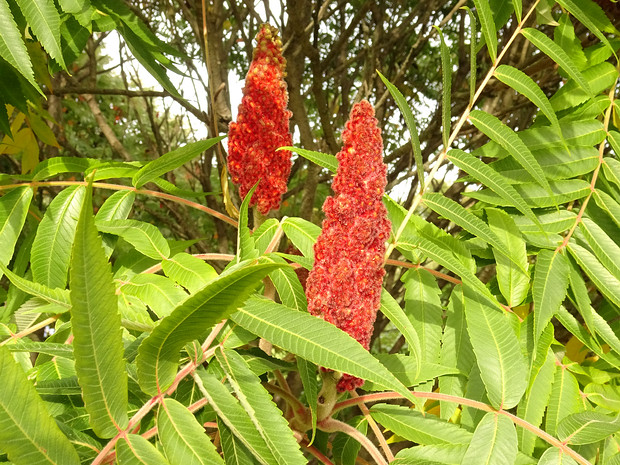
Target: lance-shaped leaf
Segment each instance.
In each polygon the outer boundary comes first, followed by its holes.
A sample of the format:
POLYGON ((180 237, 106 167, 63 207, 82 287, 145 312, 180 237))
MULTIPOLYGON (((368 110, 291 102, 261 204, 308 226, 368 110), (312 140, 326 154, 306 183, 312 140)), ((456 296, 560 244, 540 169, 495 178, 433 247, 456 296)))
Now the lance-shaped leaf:
MULTIPOLYGON (((12 257, 15 245, 24 224, 33 193, 32 189, 27 186, 14 189, 0 197, 0 245, 0 262, 7 265, 12 257)), ((1 278, 3 273, 0 273, 1 278)))
POLYGON ((602 228, 589 218, 583 218, 579 226, 593 252, 600 261, 616 278, 620 279, 620 248, 602 228))
POLYGON ((250 233, 250 230, 248 226, 248 208, 254 192, 258 186, 259 182, 258 180, 245 197, 239 211, 239 219, 237 235, 237 245, 236 264, 244 260, 258 257, 258 253, 255 247, 253 238, 250 233))
POLYGON ((205 286, 208 282, 216 278, 217 274, 213 267, 198 258, 184 252, 175 255, 169 259, 162 262, 162 269, 165 274, 176 282, 190 291, 190 293, 194 293, 205 286))
POLYGON ((419 338, 421 349, 421 362, 433 362, 438 359, 441 342, 443 310, 441 306, 440 295, 440 290, 434 277, 427 270, 414 268, 407 271, 401 278, 405 285, 405 311, 419 338))
POLYGON ((548 119, 555 127, 559 129, 559 123, 556 115, 547 97, 537 84, 526 74, 520 70, 508 65, 500 65, 495 71, 495 76, 501 81, 526 97, 537 107, 541 110, 548 119))
POLYGON ((546 250, 541 250, 538 255, 537 259, 532 288, 532 293, 534 304, 534 336, 536 342, 554 314, 558 311, 566 295, 569 279, 569 264, 566 256, 554 251, 546 250))
POLYGON ((317 369, 316 365, 300 357, 296 357, 298 371, 304 388, 305 396, 311 415, 311 419, 312 433, 310 443, 311 445, 314 440, 316 432, 317 420, 318 390, 317 369))
POLYGON ((416 364, 415 373, 416 378, 419 375, 422 364, 422 351, 419 337, 412 323, 398 303, 385 289, 382 289, 380 310, 401 333, 404 337, 408 345, 409 353, 414 359, 416 364))
POLYGON ((493 251, 496 261, 496 271, 498 284, 501 292, 510 307, 518 306, 527 297, 530 279, 527 271, 528 265, 526 245, 511 215, 500 209, 487 208, 486 210, 490 228, 503 244, 501 250, 493 246, 493 251), (510 260, 505 257, 509 256, 510 260))
POLYGON ((573 0, 558 0, 559 4, 568 11, 584 25, 615 55, 616 47, 612 46, 608 39, 601 31, 602 30, 616 35, 619 31, 613 26, 601 8, 591 0, 580 0, 577 2, 573 0))
POLYGON ((474 125, 491 139, 499 144, 512 155, 513 158, 542 186, 549 192, 552 192, 542 169, 531 153, 529 149, 516 134, 514 131, 504 124, 496 117, 480 110, 473 110, 470 114, 469 118, 474 125))
POLYGON ((426 193, 423 198, 424 204, 440 215, 448 219, 493 246, 498 252, 503 254, 509 260, 513 260, 516 266, 524 270, 523 265, 511 257, 511 255, 504 250, 504 245, 500 239, 485 222, 453 200, 448 198, 441 194, 437 193, 426 193))
POLYGON ((0 271, 4 273, 12 284, 17 288, 26 293, 39 297, 48 302, 57 304, 68 309, 71 305, 70 298, 68 290, 59 288, 53 289, 38 283, 35 283, 23 278, 9 270, 5 265, 0 262, 0 271))
POLYGON ((422 413, 405 406, 378 404, 373 406, 370 410, 372 417, 383 426, 399 436, 410 441, 425 445, 434 444, 468 444, 472 438, 472 433, 465 429, 452 423, 441 420, 433 415, 425 415, 422 413))
POLYGON ((464 286, 465 310, 468 331, 482 379, 486 387, 489 400, 495 408, 509 409, 517 405, 526 389, 528 368, 520 349, 519 343, 509 319, 511 315, 491 307, 486 299, 482 298, 472 289, 468 286, 464 286))
POLYGON ((282 264, 287 266, 276 270, 268 275, 277 291, 281 301, 285 305, 291 308, 301 311, 307 311, 307 299, 303 288, 300 281, 292 267, 288 265, 284 259, 275 255, 271 255, 267 260, 282 264))
POLYGON ((62 157, 54 157, 40 162, 32 173, 32 181, 38 181, 55 176, 59 174, 70 173, 82 173, 93 167, 97 166, 102 162, 101 161, 88 158, 62 157))
POLYGON ((495 62, 497 55, 497 38, 496 29, 491 8, 489 2, 482 0, 474 0, 474 4, 480 20, 481 28, 492 62, 495 62))
POLYGON ((411 138, 411 142, 418 178, 418 182, 420 185, 424 185, 424 166, 420 143, 417 126, 412 112, 404 97, 397 87, 388 81, 381 73, 377 71, 381 79, 399 108, 405 120, 411 138))
POLYGON ((321 231, 320 227, 304 219, 295 217, 291 217, 285 219, 282 223, 282 227, 286 235, 301 252, 306 257, 314 259, 314 253, 313 246, 317 238, 321 231))
POLYGON ((49 54, 63 69, 67 70, 62 53, 60 38, 60 16, 53 1, 49 0, 16 0, 30 27, 43 47, 49 54))
POLYGON ((568 248, 575 260, 601 292, 606 297, 617 306, 620 306, 620 280, 610 273, 600 262, 596 257, 585 248, 580 246, 571 239, 568 248))
POLYGON ((85 187, 80 186, 66 188, 52 200, 38 228, 31 250, 31 267, 34 281, 52 288, 65 288, 66 284, 72 245, 78 219, 85 193, 85 187))
MULTIPOLYGON (((195 375, 194 378, 198 387, 218 416, 218 424, 220 419, 232 433, 254 456, 262 465, 279 465, 272 452, 259 433, 249 417, 237 399, 231 395, 228 389, 213 375, 202 370, 198 370, 195 375)), ((242 461, 238 463, 246 463, 248 462, 242 461)), ((246 454, 240 453, 242 457, 246 454)))
POLYGON ((142 436, 135 434, 130 434, 120 439, 116 444, 116 456, 119 465, 171 465, 157 448, 142 436))
POLYGON ((147 393, 153 395, 164 391, 172 384, 177 370, 181 349, 186 343, 199 338, 212 326, 226 318, 242 304, 268 273, 283 265, 277 264, 260 264, 255 260, 242 262, 228 269, 216 279, 208 283, 205 287, 182 302, 166 317, 162 319, 149 336, 140 344, 137 359, 138 376, 141 388, 147 393))
POLYGON ((85 406, 90 418, 90 423, 95 433, 101 437, 112 437, 121 429, 126 427, 128 422, 127 409, 128 396, 127 389, 127 374, 123 357, 124 349, 122 338, 121 319, 118 309, 117 296, 110 265, 106 258, 100 237, 95 226, 92 210, 92 188, 88 188, 77 224, 72 252, 70 276, 71 319, 74 337, 73 345, 76 362, 75 366, 85 406))
POLYGON ((384 388, 394 390, 410 400, 415 399, 409 392, 393 375, 353 338, 332 324, 308 314, 293 310, 269 300, 258 297, 251 297, 243 308, 231 316, 231 319, 244 328, 280 347, 320 366, 368 380, 384 388))
POLYGON ((558 425, 557 434, 560 440, 566 443, 577 445, 590 444, 600 441, 613 434, 620 431, 620 416, 612 417, 601 412, 585 411, 569 415, 562 420, 558 425))
POLYGON ((540 31, 532 28, 524 28, 521 32, 525 37, 544 53, 564 69, 570 77, 574 79, 579 85, 583 89, 591 96, 592 92, 587 81, 583 76, 573 61, 566 52, 550 38, 540 31))
POLYGON ((475 465, 481 464, 488 465, 502 465, 515 463, 518 451, 517 435, 514 423, 508 417, 492 412, 488 412, 483 418, 474 431, 473 437, 461 463, 475 465))
POLYGON ((204 428, 184 405, 174 399, 165 398, 159 409, 157 419, 158 434, 167 457, 173 465, 200 465, 223 464, 223 461, 217 452, 213 444, 205 433, 204 428))
MULTIPOLYGON (((520 403, 518 407, 518 416, 537 427, 541 425, 550 396, 554 377, 556 357, 553 351, 549 348, 543 365, 531 382, 530 387, 525 397, 520 403)), ((527 454, 530 455, 534 452, 537 436, 530 431, 524 428, 520 428, 518 433, 520 444, 520 449, 527 454)))
POLYGON ((518 192, 511 186, 507 179, 485 164, 477 158, 467 153, 460 150, 453 149, 448 154, 448 159, 452 162, 484 185, 488 187, 494 192, 529 218, 536 224, 539 224, 537 218, 518 192))
POLYGON ((577 462, 573 458, 569 456, 562 450, 554 447, 550 447, 543 453, 538 462, 538 465, 577 465, 577 462))
POLYGON ((118 235, 134 246, 139 252, 155 260, 161 260, 169 257, 170 253, 170 249, 166 240, 157 227, 151 224, 136 220, 124 219, 122 220, 117 220, 97 221, 96 226, 102 232, 118 235))
POLYGON ((498 310, 500 308, 498 303, 491 293, 475 274, 471 271, 448 250, 441 242, 429 237, 417 237, 412 240, 416 247, 430 258, 456 274, 462 279, 462 281, 477 291, 478 294, 487 298, 490 303, 497 305, 498 310))
POLYGON ((62 434, 53 418, 48 411, 44 403, 20 366, 15 361, 6 347, 0 345, 0 372, 3 378, 0 393, 0 450, 7 454, 10 461, 16 465, 78 465, 80 461, 78 455, 66 436, 62 434))
POLYGON ((42 93, 40 88, 34 78, 34 74, 31 61, 29 56, 21 34, 11 12, 10 8, 6 0, 0 0, 0 31, 3 31, 0 35, 0 56, 15 68, 36 89, 42 93))
POLYGON ((217 416, 217 425, 221 443, 221 447, 224 458, 226 464, 233 465, 254 465, 258 462, 253 457, 252 453, 248 449, 232 432, 230 428, 217 416))
POLYGON ((545 420, 546 422, 545 429, 549 434, 556 435, 557 427, 564 418, 573 413, 576 413, 583 409, 581 404, 579 386, 575 377, 569 370, 564 367, 557 367, 554 374, 554 378, 551 393, 547 407, 545 420))
POLYGON ((133 295, 150 307, 153 312, 160 318, 167 316, 179 303, 187 298, 187 293, 173 282, 170 278, 156 274, 142 273, 134 276, 122 285, 119 290, 124 294, 133 295))
POLYGON ((167 153, 143 166, 133 177, 132 183, 137 188, 141 187, 152 180, 185 164, 220 141, 227 136, 220 136, 205 140, 194 142, 167 153))
MULTIPOLYGON (((463 294, 462 285, 458 285, 453 289, 446 312, 440 355, 440 362, 443 366, 452 367, 464 373, 469 373, 475 363, 475 359, 467 331, 463 302, 463 294)), ((439 388, 441 393, 464 396, 467 379, 463 376, 441 376, 439 380, 439 388)), ((440 401, 440 415, 442 419, 447 420, 451 418, 459 405, 453 402, 440 401)))
POLYGON ((337 172, 338 163, 338 159, 334 155, 293 147, 288 146, 277 149, 280 150, 288 150, 298 154, 310 161, 311 161, 324 168, 326 168, 333 173, 337 172))
POLYGON ((272 397, 262 385, 259 378, 253 374, 241 356, 231 349, 224 351, 216 351, 216 357, 227 376, 229 382, 236 394, 239 403, 247 413, 250 419, 270 450, 277 462, 282 465, 303 463, 305 460, 300 451, 299 446, 287 422, 282 415, 282 411, 273 403, 272 397))

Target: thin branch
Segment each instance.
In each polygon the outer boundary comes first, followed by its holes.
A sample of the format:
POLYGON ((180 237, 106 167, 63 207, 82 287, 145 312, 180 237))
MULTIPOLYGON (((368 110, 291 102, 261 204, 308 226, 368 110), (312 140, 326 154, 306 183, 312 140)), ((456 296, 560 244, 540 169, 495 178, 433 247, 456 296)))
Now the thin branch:
MULTIPOLYGON (((481 402, 466 398, 452 395, 434 392, 430 392, 410 391, 415 397, 452 402, 481 410, 486 412, 490 412, 506 416, 517 425, 533 433, 551 445, 556 447, 582 465, 591 465, 593 464, 567 445, 543 430, 524 420, 502 409, 496 410, 491 406, 481 402)), ((362 403, 405 398, 401 394, 394 392, 380 392, 382 393, 370 394, 348 399, 338 403, 334 406, 333 413, 345 408, 362 403)))
POLYGON ((388 463, 373 443, 363 434, 360 431, 344 422, 329 417, 322 421, 316 426, 323 431, 328 432, 341 432, 350 436, 361 444, 366 449, 376 462, 378 465, 388 465, 388 463))
MULTIPOLYGON (((233 219, 217 211, 205 206, 189 200, 166 193, 149 190, 140 189, 130 186, 96 182, 91 185, 98 188, 114 190, 123 190, 132 191, 136 193, 170 200, 177 203, 186 205, 209 214, 237 228, 239 224, 233 219)), ((32 187, 47 186, 63 186, 82 185, 87 187, 88 183, 84 181, 33 181, 0 186, 0 191, 28 185, 32 187)))
MULTIPOLYGON (((374 433, 389 462, 391 462, 394 460, 394 456, 391 451, 382 433, 377 424, 372 417, 366 405, 363 402, 358 404, 358 406, 362 412, 367 421, 374 433)), ((360 398, 356 391, 350 391, 351 398, 360 398)))

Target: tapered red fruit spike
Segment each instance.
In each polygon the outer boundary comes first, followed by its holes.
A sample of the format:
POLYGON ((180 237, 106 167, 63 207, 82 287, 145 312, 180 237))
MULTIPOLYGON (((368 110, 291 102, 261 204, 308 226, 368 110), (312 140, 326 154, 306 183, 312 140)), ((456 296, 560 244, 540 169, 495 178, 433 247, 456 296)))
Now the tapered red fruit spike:
POLYGON ((251 188, 260 180, 250 205, 257 205, 259 211, 265 215, 271 210, 279 208, 282 195, 287 191, 287 183, 291 168, 291 152, 285 150, 275 151, 280 147, 293 145, 289 127, 291 112, 287 110, 288 98, 287 87, 284 80, 285 72, 285 60, 282 55, 282 45, 277 29, 264 23, 256 37, 257 44, 253 54, 253 60, 246 77, 242 101, 239 107, 237 121, 230 124, 228 139, 228 167, 233 183, 238 184, 241 197, 245 197, 251 188))
MULTIPOLYGON (((386 242, 391 227, 382 198, 386 184, 387 168, 382 159, 383 145, 372 105, 366 101, 361 101, 353 107, 343 135, 343 148, 338 154, 339 166, 332 186, 336 196, 327 198, 323 206, 325 218, 321 232, 314 247, 315 263, 307 279, 306 290, 309 311, 342 329, 368 349, 377 312, 379 308, 382 282, 385 272, 383 266, 386 242)), ((337 387, 339 391, 352 390, 362 385, 364 380, 345 374, 339 381, 337 387)))

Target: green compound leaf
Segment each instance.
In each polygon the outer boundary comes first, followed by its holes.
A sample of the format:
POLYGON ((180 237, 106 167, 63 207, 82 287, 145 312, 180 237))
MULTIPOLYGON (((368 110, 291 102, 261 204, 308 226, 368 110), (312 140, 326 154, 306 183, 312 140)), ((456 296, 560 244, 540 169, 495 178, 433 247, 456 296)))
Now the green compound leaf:
POLYGON ((370 410, 372 417, 383 426, 399 436, 410 441, 420 444, 428 445, 433 444, 469 444, 473 436, 471 432, 454 424, 440 419, 432 415, 426 415, 420 412, 404 406, 380 404, 376 404, 370 410))
POLYGON ((171 465, 156 447, 143 437, 136 434, 129 434, 125 437, 120 438, 116 445, 116 455, 119 465, 171 465))
POLYGON ((285 234, 302 253, 306 257, 314 259, 314 252, 313 247, 316 240, 321 231, 320 227, 304 219, 295 217, 291 217, 285 219, 282 223, 282 227, 285 234))
POLYGON ((353 338, 333 325, 309 314, 296 311, 266 299, 252 296, 240 310, 230 318, 244 328, 280 347, 320 366, 368 380, 384 388, 394 390, 410 400, 414 399, 406 388, 380 363, 353 338))
POLYGON ((77 221, 85 194, 85 186, 76 186, 65 189, 52 200, 38 228, 31 250, 31 267, 34 281, 52 288, 60 288, 64 289, 66 285, 72 245, 76 229, 77 221))
POLYGON ((210 148, 226 137, 225 135, 191 143, 167 153, 143 166, 133 177, 132 182, 134 187, 138 188, 158 177, 183 165, 210 148))
MULTIPOLYGON (((18 188, 12 190, 0 198, 0 245, 0 263, 8 265, 13 253, 15 245, 22 229, 25 221, 33 194, 32 188, 26 186, 18 188)), ((0 273, 1 278, 3 273, 0 273)))
POLYGON ((517 267, 523 270, 523 265, 513 258, 510 254, 505 252, 504 245, 500 239, 485 222, 456 202, 438 193, 426 193, 423 198, 423 203, 440 215, 460 226, 467 231, 482 239, 497 250, 501 254, 505 255, 506 259, 512 260, 517 267))
POLYGON ((512 129, 505 125, 496 117, 482 111, 477 110, 473 110, 470 114, 469 118, 476 127, 490 138, 499 144, 512 155, 515 160, 543 187, 549 192, 551 191, 543 170, 528 148, 512 129))
POLYGON ((526 97, 537 107, 541 110, 551 123, 555 127, 559 129, 559 123, 556 115, 547 97, 537 84, 526 74, 520 70, 508 65, 500 65, 495 71, 495 76, 501 81, 526 97))
POLYGON ((118 235, 131 244, 141 253, 150 258, 160 261, 169 257, 170 253, 170 249, 167 241, 157 227, 151 224, 136 220, 124 219, 117 220, 97 221, 96 226, 102 232, 118 235))
POLYGON ((38 181, 55 176, 59 174, 70 173, 82 173, 86 171, 90 168, 99 165, 101 161, 87 158, 61 157, 55 157, 40 162, 32 172, 32 181, 38 181))
POLYGON ((68 290, 59 288, 50 288, 41 284, 35 283, 21 277, 10 270, 0 262, 0 271, 4 273, 12 284, 17 288, 26 293, 39 297, 47 302, 57 304, 68 309, 71 307, 70 295, 68 290))
POLYGON ((558 0, 559 4, 573 15, 585 26, 615 55, 615 51, 616 47, 612 46, 608 39, 601 31, 602 30, 616 35, 619 31, 613 26, 601 8, 591 0, 580 0, 576 2, 573 0, 558 0))
POLYGON ((569 280, 569 263, 565 255, 548 250, 540 250, 542 251, 538 254, 532 287, 532 293, 534 304, 534 335, 536 344, 540 336, 552 317, 559 309, 566 296, 569 280))
POLYGON ((223 461, 217 452, 213 444, 205 433, 204 428, 184 405, 174 399, 166 398, 160 406, 157 417, 158 434, 166 455, 172 464, 195 465, 223 464, 223 461))
POLYGON ((493 252, 496 262, 496 272, 498 284, 501 292, 509 306, 514 307, 522 303, 527 296, 530 282, 526 245, 511 215, 500 209, 486 208, 486 212, 490 228, 501 241, 503 245, 501 249, 493 247, 493 252), (510 256, 510 260, 505 257, 510 256))
POLYGON ((568 75, 578 83, 580 87, 586 91, 592 97, 592 92, 587 81, 583 76, 573 61, 563 49, 543 33, 533 28, 524 28, 521 32, 525 37, 566 71, 568 75))
POLYGON ((530 208, 525 202, 522 197, 510 184, 504 177, 475 157, 467 153, 460 150, 453 149, 448 154, 448 159, 477 180, 489 188, 512 206, 516 208, 536 224, 539 224, 538 220, 530 208))
POLYGON ((405 120, 411 138, 411 142, 418 178, 419 185, 424 185, 424 166, 418 131, 414 116, 402 93, 379 72, 377 71, 379 76, 397 104, 405 120))
POLYGON ((92 210, 92 187, 88 188, 77 224, 72 252, 70 277, 71 319, 74 337, 73 345, 76 362, 75 367, 80 385, 83 391, 83 399, 90 418, 90 423, 95 433, 101 437, 112 437, 128 425, 127 406, 128 400, 126 371, 122 338, 121 319, 118 309, 117 296, 110 265, 105 255, 100 237, 95 226, 92 210))
POLYGON ((253 238, 250 233, 250 230, 248 226, 248 211, 250 202, 254 192, 257 188, 260 181, 257 181, 255 184, 246 195, 239 210, 239 219, 237 235, 237 243, 236 264, 244 260, 256 258, 258 257, 258 253, 255 247, 253 238))
POLYGON ((333 173, 337 172, 338 163, 338 159, 334 155, 293 147, 286 146, 278 149, 279 150, 288 150, 298 154, 310 161, 311 161, 324 168, 326 168, 333 173))
POLYGON ((236 394, 239 403, 245 411, 270 450, 277 462, 282 465, 296 465, 305 461, 291 430, 281 411, 273 402, 271 394, 262 386, 259 378, 253 374, 241 356, 231 349, 223 351, 216 351, 216 357, 227 376, 229 382, 236 394))
POLYGON ((260 264, 255 260, 248 260, 230 268, 197 292, 182 302, 166 317, 162 319, 149 336, 145 338, 139 348, 137 359, 138 378, 142 389, 147 393, 153 395, 164 391, 172 384, 177 371, 181 350, 185 344, 199 338, 212 326, 226 318, 240 306, 254 290, 268 273, 282 266, 278 264, 260 264))
POLYGON ((62 54, 60 36, 60 15, 52 0, 16 0, 30 27, 43 47, 49 54, 62 68, 66 70, 66 65, 62 54))
POLYGON ((572 240, 568 244, 568 249, 573 257, 601 292, 605 296, 617 306, 620 306, 620 280, 607 270, 595 256, 585 248, 577 244, 572 240))
POLYGON ((517 435, 514 423, 506 416, 491 412, 489 412, 483 418, 474 431, 473 437, 462 462, 464 464, 504 465, 510 463, 515 463, 518 451, 518 446, 517 435))
POLYGON ((162 262, 162 270, 166 275, 180 285, 186 288, 193 294, 203 287, 209 282, 217 277, 217 274, 213 267, 200 259, 184 252, 181 252, 162 262))
POLYGON ((10 461, 16 465, 78 465, 80 461, 78 455, 66 436, 62 434, 53 418, 48 411, 44 403, 22 369, 15 361, 6 346, 0 346, 0 372, 3 378, 0 394, 0 450, 7 454, 10 461))
MULTIPOLYGON (((257 430, 254 424, 237 399, 231 395, 228 388, 222 384, 220 380, 213 375, 202 370, 198 370, 194 378, 198 387, 218 416, 218 425, 221 420, 233 435, 235 439, 242 443, 261 465, 279 465, 269 447, 257 430)), ((247 464, 245 451, 227 453, 227 464, 229 457, 233 459, 239 455, 242 459, 238 463, 247 464)), ((232 449, 233 444, 228 444, 228 451, 232 449)))
POLYGON ((34 74, 31 61, 20 31, 14 19, 9 6, 6 0, 0 0, 0 56, 16 69, 30 84, 42 94, 41 90, 34 78, 34 74))
POLYGON ((496 29, 489 1, 479 0, 473 0, 478 16, 480 20, 481 28, 492 62, 495 62, 497 55, 497 40, 496 29))
POLYGON ((420 370, 422 366, 422 351, 419 337, 411 321, 395 299, 384 289, 382 289, 381 300, 381 311, 390 321, 403 335, 408 345, 409 353, 414 359, 416 364, 415 373, 416 378, 420 374, 420 370))
POLYGON ((509 319, 512 315, 489 306, 488 302, 467 286, 464 286, 464 300, 466 319, 470 338, 482 379, 486 387, 489 400, 495 408, 509 409, 518 404, 527 387, 528 368, 520 349, 519 343, 509 319))
POLYGON ((561 450, 554 447, 550 447, 543 453, 538 462, 538 465, 578 465, 574 459, 567 455, 561 450))
POLYGON ((600 441, 613 434, 620 431, 620 416, 613 417, 599 412, 585 411, 572 414, 565 417, 558 425, 557 434, 560 440, 566 443, 576 445, 591 444, 600 441))

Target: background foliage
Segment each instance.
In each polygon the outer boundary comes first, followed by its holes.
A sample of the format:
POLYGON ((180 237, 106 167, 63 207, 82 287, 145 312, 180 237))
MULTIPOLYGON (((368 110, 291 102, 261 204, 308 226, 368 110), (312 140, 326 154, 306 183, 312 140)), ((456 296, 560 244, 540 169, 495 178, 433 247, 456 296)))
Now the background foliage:
POLYGON ((0 0, 0 328, 0 464, 79 464, 324 463, 619 464, 620 398, 620 131, 619 83, 620 7, 610 0, 450 0, 326 2, 125 2, 121 0, 0 0), (308 314, 299 271, 312 266, 312 245, 320 231, 321 205, 330 190, 342 129, 354 102, 370 98, 382 129, 388 173, 387 206, 392 223, 382 301, 369 354, 342 331, 308 314), (256 226, 226 176, 223 140, 253 48, 252 39, 264 20, 280 28, 283 39, 296 152, 288 193, 279 214, 256 226), (329 405, 320 393, 332 381, 317 365, 367 379, 362 390, 329 405), (289 255, 291 243, 302 255, 289 255))

